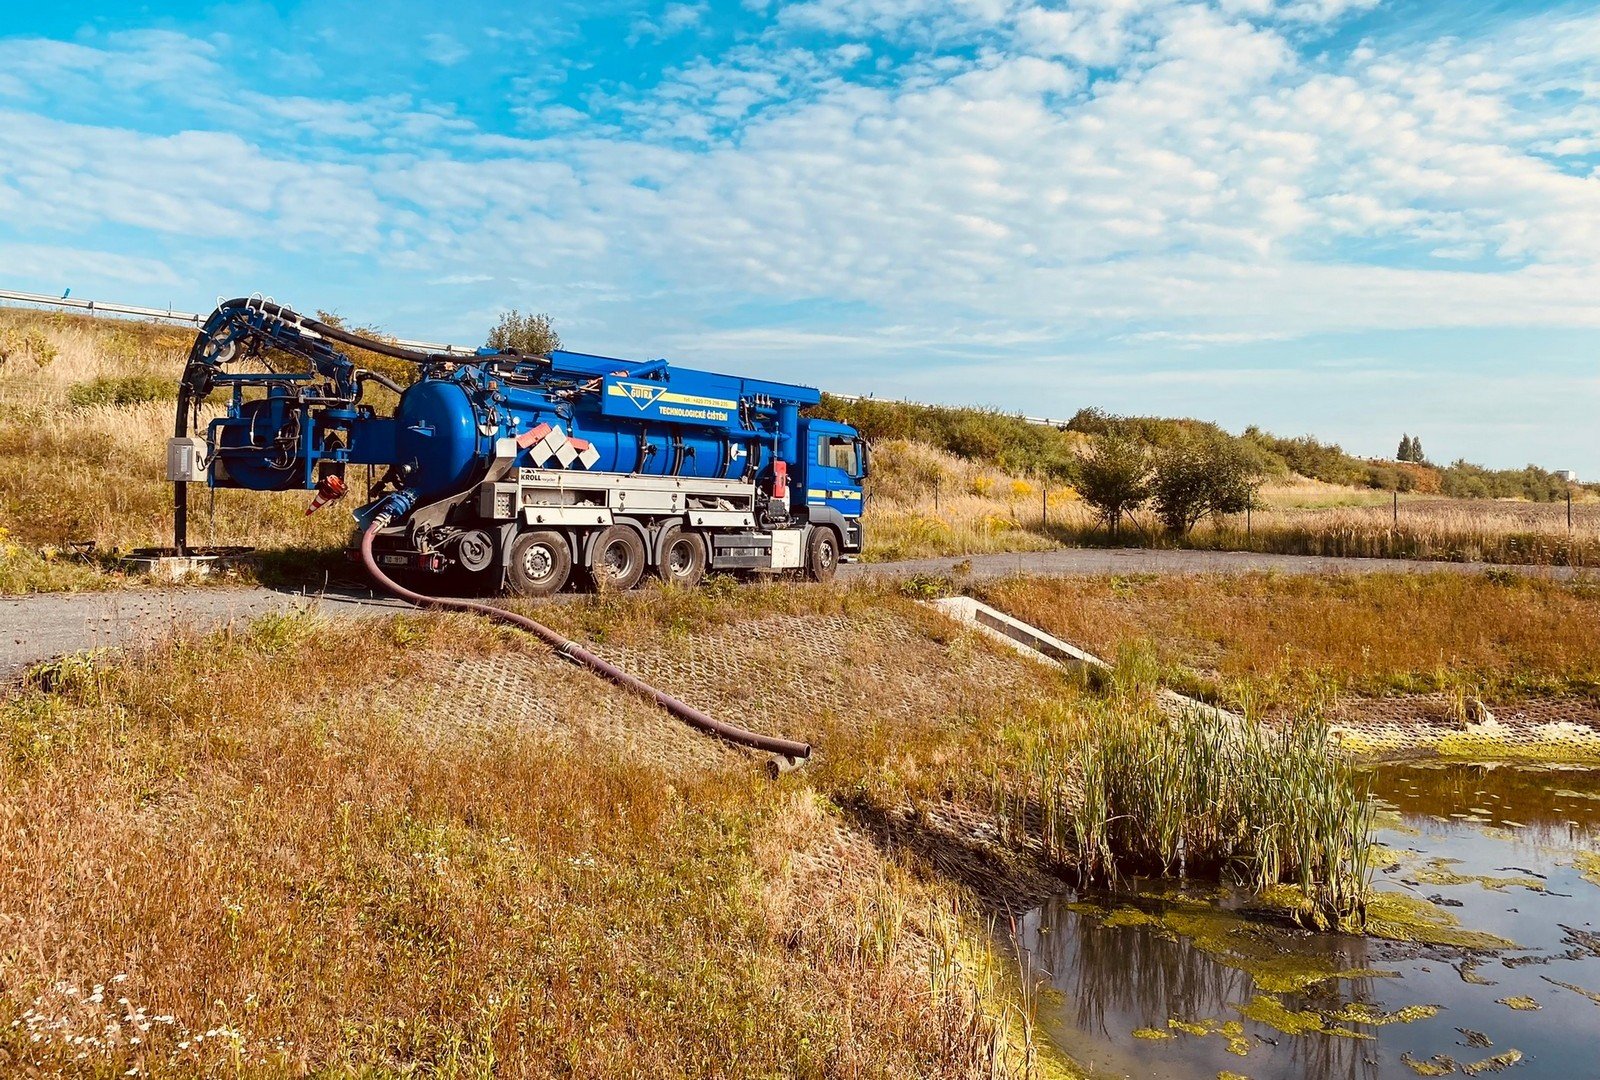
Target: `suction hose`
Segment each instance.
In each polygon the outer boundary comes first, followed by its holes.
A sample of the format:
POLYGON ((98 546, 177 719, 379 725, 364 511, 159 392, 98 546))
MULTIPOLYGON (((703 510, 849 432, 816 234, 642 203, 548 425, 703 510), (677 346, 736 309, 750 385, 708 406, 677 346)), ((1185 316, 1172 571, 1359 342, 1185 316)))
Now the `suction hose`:
POLYGON ((683 722, 733 743, 780 757, 788 766, 804 762, 811 754, 811 744, 759 734, 716 719, 637 678, 535 620, 493 605, 464 599, 428 596, 403 587, 387 576, 378 565, 372 550, 375 533, 389 521, 387 515, 377 514, 362 532, 360 550, 365 567, 374 580, 398 597, 419 606, 471 611, 531 632, 551 646, 558 654, 581 664, 598 674, 652 701, 683 722))

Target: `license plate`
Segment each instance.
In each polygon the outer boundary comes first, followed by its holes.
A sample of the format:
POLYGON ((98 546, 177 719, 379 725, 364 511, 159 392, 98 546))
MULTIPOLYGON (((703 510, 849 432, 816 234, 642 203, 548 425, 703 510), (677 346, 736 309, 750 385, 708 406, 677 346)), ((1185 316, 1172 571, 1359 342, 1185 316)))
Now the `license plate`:
POLYGON ((385 565, 406 566, 410 564, 411 560, 408 556, 393 554, 381 555, 379 561, 385 565))

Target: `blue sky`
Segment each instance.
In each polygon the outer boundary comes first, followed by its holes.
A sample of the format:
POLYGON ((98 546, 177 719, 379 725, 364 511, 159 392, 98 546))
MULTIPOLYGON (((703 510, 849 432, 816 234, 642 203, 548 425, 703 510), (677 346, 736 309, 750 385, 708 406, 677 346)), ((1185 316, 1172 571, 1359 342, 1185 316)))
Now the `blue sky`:
POLYGON ((656 355, 857 392, 1066 416, 1084 405, 1313 433, 1365 454, 1392 454, 1401 432, 1419 433, 1431 458, 1600 469, 1600 13, 1594 6, 1365 0, 946 0, 759 0, 521 4, 394 2, 42 5, 0 3, 0 286, 202 310, 218 296, 259 291, 308 310, 326 308, 409 337, 476 342, 505 306, 550 311, 571 348, 630 356, 656 355))

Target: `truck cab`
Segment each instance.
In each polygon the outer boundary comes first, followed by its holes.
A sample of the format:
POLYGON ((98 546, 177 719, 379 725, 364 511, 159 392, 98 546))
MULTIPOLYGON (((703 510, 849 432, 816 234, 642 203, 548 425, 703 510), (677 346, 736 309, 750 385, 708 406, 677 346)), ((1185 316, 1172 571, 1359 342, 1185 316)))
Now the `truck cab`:
POLYGON ((806 520, 813 525, 831 525, 839 532, 843 552, 848 555, 859 555, 862 545, 863 484, 869 469, 867 444, 854 428, 830 420, 808 418, 801 421, 800 441, 801 449, 795 477, 797 509, 803 505, 806 520))

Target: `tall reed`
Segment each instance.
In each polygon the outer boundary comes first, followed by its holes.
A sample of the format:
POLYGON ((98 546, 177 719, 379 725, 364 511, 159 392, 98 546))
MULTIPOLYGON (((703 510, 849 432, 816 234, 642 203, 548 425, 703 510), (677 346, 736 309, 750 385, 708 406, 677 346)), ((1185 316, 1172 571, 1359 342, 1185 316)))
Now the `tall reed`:
POLYGON ((1004 821, 1028 821, 1049 854, 1074 861, 1084 883, 1113 885, 1132 875, 1239 881, 1259 895, 1272 890, 1298 920, 1321 929, 1361 925, 1370 870, 1372 809, 1365 784, 1353 766, 1329 751, 1325 724, 1307 718, 1278 727, 1231 720, 1203 710, 1167 719, 1124 707, 1109 707, 1079 733, 1035 741, 1026 750, 1022 798, 1013 793, 996 801, 1009 803, 1004 821), (1277 886, 1292 887, 1290 899, 1277 886))

